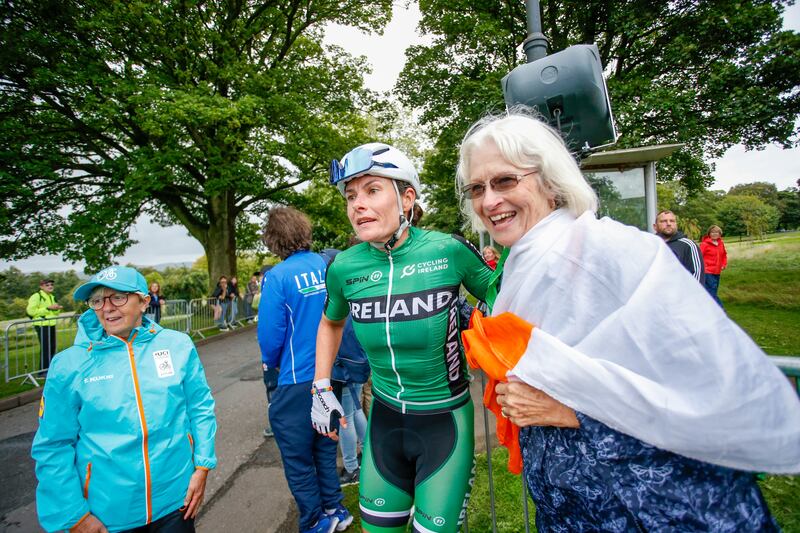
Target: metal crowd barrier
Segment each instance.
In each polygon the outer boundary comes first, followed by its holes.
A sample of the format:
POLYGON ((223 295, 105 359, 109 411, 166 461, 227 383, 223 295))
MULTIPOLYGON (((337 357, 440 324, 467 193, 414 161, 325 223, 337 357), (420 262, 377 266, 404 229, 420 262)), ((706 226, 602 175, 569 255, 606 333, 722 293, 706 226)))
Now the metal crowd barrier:
POLYGON ((772 362, 782 370, 783 372, 793 384, 799 396, 800 396, 800 356, 769 356, 772 362))
POLYGON ((203 332, 211 329, 217 327, 214 317, 214 309, 217 299, 208 297, 210 298, 203 298, 193 299, 189 301, 189 309, 191 328, 190 334, 194 337, 196 333, 202 338, 206 337, 203 332))
POLYGON ((192 328, 192 324, 189 301, 185 300, 166 300, 164 308, 162 310, 161 318, 159 324, 163 327, 190 334, 192 328))
POLYGON ((205 338, 207 332, 215 329, 223 331, 246 325, 246 323, 254 321, 257 313, 241 298, 220 306, 219 316, 216 317, 217 298, 211 297, 192 299, 189 303, 189 312, 191 319, 191 335, 205 338))
POLYGON ((18 320, 7 324, 3 331, 3 343, 5 356, 3 362, 5 381, 22 378, 23 382, 30 382, 35 386, 40 386, 39 379, 43 378, 46 368, 42 368, 41 349, 40 340, 35 326, 44 326, 51 323, 55 329, 44 328, 40 330, 45 338, 43 342, 48 342, 48 335, 55 330, 55 349, 52 353, 51 357, 73 344, 77 330, 77 320, 79 315, 71 314, 45 320, 37 319, 18 320))
MULTIPOLYGON (((492 452, 493 448, 491 437, 493 433, 492 428, 490 428, 490 420, 494 418, 482 402, 480 402, 482 408, 484 424, 485 447, 487 458, 487 473, 489 489, 491 521, 492 525, 492 533, 497 533, 497 519, 495 495, 493 475, 492 452)), ((526 485, 524 475, 520 475, 521 496, 523 509, 525 533, 530 533, 530 528, 529 524, 530 520, 528 502, 528 494, 526 485)), ((477 371, 481 379, 481 399, 484 395, 486 386, 486 379, 485 374, 481 371, 477 371)), ((468 514, 465 516, 462 528, 463 533, 469 533, 468 518, 468 514)))
POLYGON ((231 311, 235 310, 235 314, 231 314, 229 318, 229 323, 233 323, 239 326, 243 326, 250 322, 254 322, 256 317, 257 313, 242 297, 235 300, 235 306, 231 305, 231 311))

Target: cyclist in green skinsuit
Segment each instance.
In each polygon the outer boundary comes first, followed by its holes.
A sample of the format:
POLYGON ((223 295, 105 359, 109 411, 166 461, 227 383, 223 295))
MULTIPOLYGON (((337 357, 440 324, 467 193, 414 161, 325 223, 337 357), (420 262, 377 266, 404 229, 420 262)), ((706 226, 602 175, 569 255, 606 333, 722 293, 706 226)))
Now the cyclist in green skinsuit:
POLYGON ((372 143, 351 150, 342 161, 332 163, 331 180, 346 197, 349 219, 362 243, 338 254, 327 270, 328 299, 317 337, 317 354, 312 421, 319 432, 338 438, 332 427, 334 416, 343 412, 330 387, 330 372, 341 337, 346 316, 351 313, 355 331, 373 370, 373 400, 360 476, 360 507, 364 532, 403 532, 414 507, 413 530, 420 532, 456 532, 463 519, 474 471, 473 407, 469 393, 468 374, 460 342, 457 299, 462 283, 476 298, 483 299, 492 272, 473 245, 459 237, 410 227, 412 209, 419 190, 417 172, 404 154, 386 144, 372 143))

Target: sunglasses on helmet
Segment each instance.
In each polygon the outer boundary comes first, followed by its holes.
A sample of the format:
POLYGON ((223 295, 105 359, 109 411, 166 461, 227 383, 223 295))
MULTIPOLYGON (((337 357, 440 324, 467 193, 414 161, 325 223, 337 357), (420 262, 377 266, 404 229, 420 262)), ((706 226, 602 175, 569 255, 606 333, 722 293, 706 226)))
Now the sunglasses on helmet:
POLYGON ((390 148, 385 146, 374 150, 369 148, 361 147, 354 149, 345 156, 341 162, 335 159, 331 162, 330 173, 330 183, 334 185, 358 175, 366 172, 375 166, 385 168, 399 168, 394 164, 375 161, 373 157, 387 152, 390 148))

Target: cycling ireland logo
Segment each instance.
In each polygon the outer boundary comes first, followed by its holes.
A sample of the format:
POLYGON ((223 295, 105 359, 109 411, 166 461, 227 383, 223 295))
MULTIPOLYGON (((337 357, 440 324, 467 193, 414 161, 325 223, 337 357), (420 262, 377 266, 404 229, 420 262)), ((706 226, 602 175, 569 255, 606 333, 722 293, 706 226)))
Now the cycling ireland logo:
POLYGON ((448 269, 448 258, 444 257, 442 258, 437 258, 432 260, 424 261, 404 266, 402 270, 401 279, 416 274, 425 274, 448 269))

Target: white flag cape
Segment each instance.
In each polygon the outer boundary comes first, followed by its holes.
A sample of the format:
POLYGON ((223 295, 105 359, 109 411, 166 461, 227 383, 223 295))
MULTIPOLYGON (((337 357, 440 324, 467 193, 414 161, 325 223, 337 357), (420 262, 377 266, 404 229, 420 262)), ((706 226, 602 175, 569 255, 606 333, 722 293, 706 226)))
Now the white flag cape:
POLYGON ((606 218, 598 220, 589 212, 578 218, 560 209, 538 223, 512 247, 504 267, 502 283, 492 315, 510 311, 536 326, 523 356, 509 373, 554 397, 558 401, 617 430, 655 446, 702 461, 743 470, 788 473, 800 472, 800 401, 783 374, 711 298, 702 286, 685 270, 660 238, 606 218))

